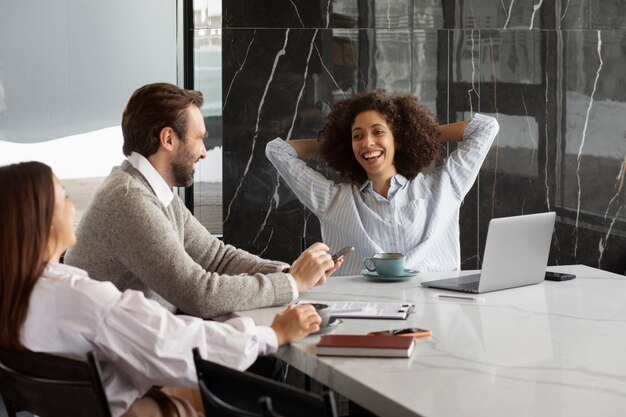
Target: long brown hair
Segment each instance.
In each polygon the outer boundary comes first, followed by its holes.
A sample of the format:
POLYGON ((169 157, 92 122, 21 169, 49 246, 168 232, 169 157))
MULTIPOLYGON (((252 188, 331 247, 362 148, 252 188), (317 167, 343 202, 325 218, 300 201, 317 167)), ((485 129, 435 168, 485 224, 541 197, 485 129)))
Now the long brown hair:
POLYGON ((20 331, 27 315, 31 293, 47 262, 48 252, 48 243, 54 210, 55 196, 52 171, 50 167, 40 162, 27 162, 0 167, 0 347, 16 350, 23 349, 20 339, 20 331))

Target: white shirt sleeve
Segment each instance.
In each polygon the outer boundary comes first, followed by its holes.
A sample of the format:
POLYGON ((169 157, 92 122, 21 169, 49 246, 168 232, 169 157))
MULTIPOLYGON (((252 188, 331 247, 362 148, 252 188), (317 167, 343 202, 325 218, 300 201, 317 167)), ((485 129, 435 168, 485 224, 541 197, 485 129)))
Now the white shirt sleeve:
POLYGON ((295 279, 290 273, 286 273, 289 282, 293 293, 293 297, 291 301, 293 303, 295 303, 299 298, 299 293, 295 279))
POLYGON ((444 164, 444 169, 448 174, 451 182, 457 194, 457 198, 463 198, 471 188, 495 137, 499 130, 499 126, 495 118, 486 115, 476 114, 465 129, 463 140, 459 142, 457 148, 446 160, 444 164))
POLYGON ((277 138, 266 145, 266 155, 269 160, 274 166, 299 200, 317 216, 320 217, 328 210, 337 192, 337 188, 334 182, 327 179, 321 174, 306 165, 306 163, 300 159, 294 148, 282 139, 277 138))
MULTIPOLYGON (((296 280, 295 279, 290 273, 286 273, 287 278, 291 288, 293 296, 291 301, 289 302, 294 303, 299 299, 299 292, 297 286, 296 280)), ((282 263, 277 267, 276 272, 285 272, 285 270, 289 269, 291 265, 284 263, 282 263)))
POLYGON ((275 332, 270 327, 256 326, 250 318, 236 318, 223 322, 207 321, 189 316, 173 315, 155 302, 146 299, 140 291, 125 291, 111 306, 99 327, 94 342, 104 354, 120 368, 126 370, 128 376, 138 385, 142 385, 151 379, 155 385, 196 386, 197 382, 192 353, 193 347, 198 347, 203 358, 234 368, 242 370, 250 366, 256 359, 258 355, 274 354, 278 348, 275 332))

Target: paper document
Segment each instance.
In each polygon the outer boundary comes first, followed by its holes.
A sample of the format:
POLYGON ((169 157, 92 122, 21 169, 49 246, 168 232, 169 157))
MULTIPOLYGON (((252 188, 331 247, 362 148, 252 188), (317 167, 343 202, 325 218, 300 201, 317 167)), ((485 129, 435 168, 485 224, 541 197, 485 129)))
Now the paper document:
POLYGON ((331 316, 339 318, 360 318, 383 319, 395 319, 404 320, 413 310, 415 305, 411 303, 404 303, 400 302, 392 303, 368 302, 346 301, 330 301, 308 300, 300 300, 299 304, 318 303, 328 304, 331 309, 331 316))

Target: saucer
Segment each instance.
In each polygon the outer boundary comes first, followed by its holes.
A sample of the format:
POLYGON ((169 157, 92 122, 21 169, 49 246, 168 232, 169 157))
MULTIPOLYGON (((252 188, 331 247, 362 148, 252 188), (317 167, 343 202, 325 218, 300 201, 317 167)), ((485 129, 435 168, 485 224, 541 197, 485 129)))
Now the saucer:
POLYGON ((326 327, 322 328, 318 331, 310 334, 311 335, 321 335, 329 333, 335 330, 343 321, 339 318, 331 317, 329 323, 326 327))
POLYGON ((406 268, 401 275, 394 276, 382 275, 376 272, 373 272, 366 269, 362 269, 361 273, 365 278, 366 280, 376 282, 391 282, 406 281, 417 274, 418 271, 414 269, 406 268))

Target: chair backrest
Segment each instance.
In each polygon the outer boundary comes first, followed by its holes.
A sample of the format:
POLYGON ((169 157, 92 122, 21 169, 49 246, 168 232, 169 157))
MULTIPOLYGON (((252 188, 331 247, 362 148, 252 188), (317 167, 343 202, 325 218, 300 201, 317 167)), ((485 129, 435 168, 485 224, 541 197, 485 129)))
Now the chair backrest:
POLYGON ((87 416, 94 417, 111 417, 110 411, 106 395, 101 382, 99 366, 92 351, 87 354, 87 362, 80 361, 49 354, 26 351, 10 351, 0 348, 0 391, 10 416, 20 411, 28 411, 40 417, 54 417, 58 416, 71 417, 87 416))
POLYGON ((206 415, 221 417, 260 417, 264 416, 301 417, 337 417, 335 400, 332 392, 326 392, 323 397, 286 384, 281 383, 250 373, 236 370, 202 359, 196 347, 193 352, 199 386, 202 396, 206 415))

